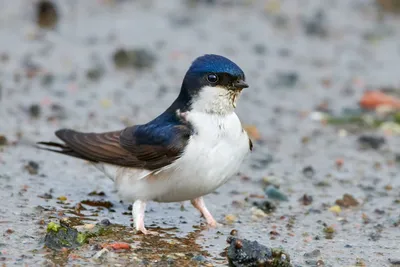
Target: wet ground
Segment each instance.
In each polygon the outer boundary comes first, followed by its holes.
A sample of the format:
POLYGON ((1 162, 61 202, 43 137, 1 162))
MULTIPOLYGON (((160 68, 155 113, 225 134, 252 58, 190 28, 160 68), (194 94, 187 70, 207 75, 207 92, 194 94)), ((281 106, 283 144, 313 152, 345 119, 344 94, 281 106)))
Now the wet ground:
MULTIPOLYGON (((202 265, 216 266, 228 264, 223 250, 228 246, 226 239, 233 228, 237 229, 241 238, 255 240, 267 246, 285 249, 295 266, 315 266, 322 262, 327 266, 389 266, 400 258, 400 218, 399 137, 377 129, 348 128, 322 123, 316 110, 323 109, 337 115, 346 108, 358 110, 358 101, 366 89, 392 88, 398 93, 400 89, 398 66, 400 61, 400 19, 396 15, 380 13, 372 1, 119 1, 57 1, 58 20, 54 31, 39 29, 35 22, 35 10, 30 1, 3 1, 0 13, 0 135, 6 137, 7 144, 0 147, 0 257, 0 263, 9 266, 65 265, 126 264, 191 266, 202 265), (62 127, 86 131, 105 131, 119 129, 131 124, 146 122, 164 110, 177 96, 183 76, 193 59, 205 53, 216 53, 229 57, 244 69, 251 87, 244 92, 236 110, 244 125, 255 125, 261 137, 254 145, 254 151, 241 168, 241 172, 227 184, 205 198, 210 210, 224 226, 210 231, 201 227, 203 221, 190 205, 149 203, 145 224, 161 233, 161 237, 145 237, 133 234, 128 203, 121 203, 113 191, 111 181, 85 162, 37 150, 31 146, 36 141, 55 140, 53 132, 62 127), (86 224, 95 224, 106 218, 119 227, 117 233, 100 238, 95 238, 79 249, 54 253, 42 247, 47 225, 62 218, 80 216, 86 224), (277 208, 268 214, 256 209, 252 202, 268 200, 263 188, 274 183, 289 201, 269 200, 277 208), (145 49, 130 67, 116 68, 114 54, 119 49, 145 49), (385 143, 377 149, 360 147, 358 138, 366 133, 384 137, 385 143), (132 250, 100 254, 101 244, 122 240, 132 244, 132 250), (104 207, 97 207, 84 200, 103 201, 104 207), (340 201, 345 193, 353 196, 340 201), (105 193, 101 194, 89 194, 94 191, 105 193)), ((53 26, 52 14, 40 22, 41 27, 53 26)), ((127 58, 118 61, 121 67, 127 58)))

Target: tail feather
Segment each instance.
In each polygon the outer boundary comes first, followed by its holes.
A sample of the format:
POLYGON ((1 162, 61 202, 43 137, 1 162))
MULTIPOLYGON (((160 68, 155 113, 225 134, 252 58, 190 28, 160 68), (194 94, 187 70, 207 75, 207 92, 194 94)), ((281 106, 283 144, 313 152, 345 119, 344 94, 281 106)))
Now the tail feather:
POLYGON ((36 148, 43 150, 45 150, 58 153, 65 155, 66 155, 81 159, 86 160, 93 162, 94 161, 72 150, 71 148, 64 144, 53 142, 37 142, 36 144, 36 148))

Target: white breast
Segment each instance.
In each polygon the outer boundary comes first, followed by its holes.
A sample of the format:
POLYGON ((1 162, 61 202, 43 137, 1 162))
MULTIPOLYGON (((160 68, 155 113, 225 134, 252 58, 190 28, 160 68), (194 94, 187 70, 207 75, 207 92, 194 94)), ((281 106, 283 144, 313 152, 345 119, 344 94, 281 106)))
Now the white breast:
POLYGON ((181 157, 169 166, 142 179, 135 179, 135 173, 138 174, 138 170, 124 171, 124 175, 117 180, 119 180, 116 185, 120 195, 123 199, 132 200, 138 199, 147 200, 152 200, 162 202, 175 202, 189 200, 210 193, 223 184, 237 172, 244 158, 249 151, 249 141, 247 133, 243 129, 240 120, 234 112, 222 115, 192 111, 187 114, 186 119, 192 124, 195 130, 195 134, 190 138, 187 146, 181 157))

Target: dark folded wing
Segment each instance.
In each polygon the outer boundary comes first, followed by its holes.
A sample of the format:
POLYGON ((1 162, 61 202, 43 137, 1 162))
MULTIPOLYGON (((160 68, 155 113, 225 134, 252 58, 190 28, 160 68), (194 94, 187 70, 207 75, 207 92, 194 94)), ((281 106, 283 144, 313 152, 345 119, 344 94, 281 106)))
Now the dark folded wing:
POLYGON ((102 162, 127 167, 143 168, 150 170, 155 170, 171 164, 182 154, 190 136, 190 128, 184 125, 171 125, 166 128, 154 129, 149 129, 149 127, 139 126, 128 127, 124 130, 104 133, 83 133, 66 129, 58 130, 55 135, 66 143, 65 145, 54 143, 40 143, 48 146, 57 147, 62 150, 52 150, 60 153, 92 161, 97 162, 102 162))

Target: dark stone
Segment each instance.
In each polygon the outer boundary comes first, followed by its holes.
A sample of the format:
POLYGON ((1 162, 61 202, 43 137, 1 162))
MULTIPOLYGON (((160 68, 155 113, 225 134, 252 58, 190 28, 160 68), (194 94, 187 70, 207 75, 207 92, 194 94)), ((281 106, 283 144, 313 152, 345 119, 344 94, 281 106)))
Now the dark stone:
POLYGON ((105 71, 103 67, 99 65, 97 65, 87 70, 86 75, 87 78, 92 81, 97 81, 104 75, 105 71))
POLYGON ((400 265, 400 258, 395 258, 397 259, 389 259, 389 262, 394 265, 400 265))
POLYGON ((33 161, 29 161, 27 165, 25 165, 25 169, 31 174, 34 175, 38 174, 39 164, 33 161))
POLYGON ((299 79, 299 74, 296 72, 281 72, 283 73, 278 73, 276 76, 275 81, 272 82, 272 86, 280 88, 284 87, 286 88, 290 88, 295 87, 299 79))
POLYGON ((46 236, 44 241, 46 246, 47 247, 54 250, 60 250, 63 248, 76 248, 82 245, 82 243, 78 242, 78 234, 79 234, 77 230, 73 228, 59 225, 57 225, 53 223, 54 224, 49 224, 46 236))
POLYGON ((253 202, 253 206, 254 206, 260 209, 266 213, 268 214, 274 212, 276 209, 276 207, 272 202, 268 201, 262 201, 258 202, 253 202))
POLYGON ((361 135, 358 140, 360 144, 364 147, 366 147, 374 149, 378 149, 383 145, 384 145, 386 141, 385 140, 383 137, 380 137, 368 135, 361 135))
POLYGON ((303 171, 304 176, 308 178, 312 178, 315 174, 315 172, 312 166, 306 166, 305 168, 304 166, 302 173, 303 171))
POLYGON ((3 146, 8 144, 8 142, 6 136, 2 135, 0 135, 0 146, 3 146))
POLYGON ((111 223, 108 219, 104 219, 99 223, 104 226, 108 226, 112 224, 111 223))
POLYGON ((313 15, 314 16, 306 21, 305 20, 304 26, 305 32, 306 34, 311 36, 326 37, 328 33, 326 22, 326 16, 323 10, 319 10, 313 15))
POLYGON ((278 249, 270 248, 260 244, 256 241, 251 241, 244 239, 239 239, 235 237, 231 236, 226 240, 230 244, 227 250, 227 257, 229 262, 229 266, 242 267, 259 267, 257 266, 272 267, 274 266, 279 267, 292 267, 289 255, 282 250, 278 249))
POLYGON ((49 1, 43 0, 45 1, 40 1, 37 3, 36 10, 36 16, 37 24, 42 28, 44 28, 51 29, 55 27, 58 21, 58 12, 56 7, 55 4, 50 1, 49 1))
POLYGON ((142 69, 149 68, 153 66, 156 60, 156 56, 151 52, 145 49, 135 49, 127 50, 123 49, 119 49, 113 54, 114 63, 117 67, 122 68, 132 68, 141 70, 142 69))
POLYGON ((41 112, 41 107, 37 104, 32 104, 29 108, 29 113, 31 117, 36 118, 40 116, 41 112))
POLYGON ((306 194, 304 194, 299 200, 302 204, 306 206, 311 204, 313 201, 313 197, 306 194))

